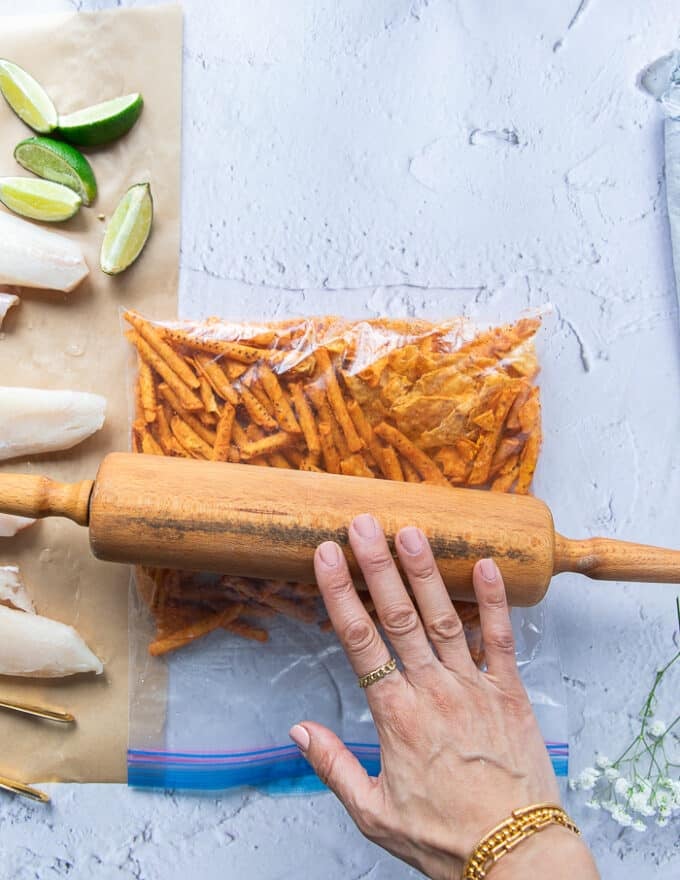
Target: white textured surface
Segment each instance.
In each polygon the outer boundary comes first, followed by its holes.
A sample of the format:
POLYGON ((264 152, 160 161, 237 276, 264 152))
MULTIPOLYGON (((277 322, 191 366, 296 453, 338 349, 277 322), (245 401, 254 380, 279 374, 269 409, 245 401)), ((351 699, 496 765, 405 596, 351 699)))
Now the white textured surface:
MULTIPOLYGON (((639 69, 678 43, 677 5, 667 0, 516 0, 458 0, 223 0, 219 3, 185 0, 186 20, 182 309, 192 315, 208 310, 236 316, 340 311, 348 315, 468 313, 493 322, 530 305, 555 304, 542 352, 546 441, 536 489, 554 508, 558 528, 571 535, 600 533, 678 546, 680 371, 677 318, 664 202, 660 113, 634 86, 639 69)), ((396 880, 417 875, 361 839, 332 797, 272 800, 256 794, 203 798, 131 792, 122 787, 57 787, 49 810, 7 800, 0 801, 0 859, 3 877, 23 878, 289 878, 303 871, 309 878, 396 880)), ((673 587, 602 585, 564 576, 552 587, 551 602, 562 644, 574 768, 589 762, 596 746, 613 756, 624 742, 655 665, 671 650, 673 587)), ((576 798, 569 806, 591 841, 605 878, 678 877, 680 862, 677 828, 640 837, 588 814, 576 798)), ((127 5, 119 2, 23 0, 22 12, 127 5)), ((17 11, 15 2, 0 0, 0 14, 17 11)))

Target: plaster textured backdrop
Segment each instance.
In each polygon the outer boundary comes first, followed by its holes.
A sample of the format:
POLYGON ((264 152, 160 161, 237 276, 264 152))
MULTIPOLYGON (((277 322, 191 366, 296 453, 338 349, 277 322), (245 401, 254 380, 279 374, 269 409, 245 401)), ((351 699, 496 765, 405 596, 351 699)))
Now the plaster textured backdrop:
MULTIPOLYGON (((597 533, 680 546, 677 510, 680 482, 676 439, 680 433, 680 341, 664 200, 661 113, 635 86, 639 69, 679 43, 678 5, 670 0, 523 0, 519 2, 454 0, 186 0, 183 234, 181 307, 184 313, 268 317, 332 311, 353 315, 449 315, 463 311, 484 321, 510 317, 526 306, 554 305, 542 348, 546 442, 535 489, 554 507, 558 529, 573 536, 597 533)), ((133 792, 122 787, 60 786, 49 811, 4 798, 0 804, 0 855, 5 878, 246 878, 276 880, 304 874, 310 878, 392 880, 418 876, 361 838, 332 797, 270 799, 253 792, 206 798, 133 792)), ((551 591, 550 607, 561 641, 574 769, 591 762, 595 747, 612 755, 624 744, 656 664, 672 650, 673 587, 599 585, 563 575, 551 591)), ((569 806, 592 843, 605 878, 678 877, 680 850, 676 828, 640 836, 607 823, 573 798, 569 806)), ((22 13, 115 7, 126 2, 23 0, 22 13)), ((0 15, 18 11, 15 1, 0 0, 0 15)))

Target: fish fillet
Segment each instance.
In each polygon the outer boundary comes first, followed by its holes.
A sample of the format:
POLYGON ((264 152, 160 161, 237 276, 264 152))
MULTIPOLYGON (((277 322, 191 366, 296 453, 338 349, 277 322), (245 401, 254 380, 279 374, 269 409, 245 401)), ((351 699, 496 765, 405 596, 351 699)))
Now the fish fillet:
POLYGON ((16 295, 0 291, 0 329, 6 315, 10 308, 11 308, 19 303, 19 299, 16 295))
POLYGON ((64 291, 72 291, 89 273, 89 269, 79 245, 69 238, 3 212, 0 216, 0 283, 35 288, 64 291))
POLYGON ((51 619, 0 605, 0 675, 43 678, 55 678, 88 672, 103 673, 103 665, 99 659, 88 647, 73 627, 51 619))
POLYGON ((22 530, 34 524, 37 520, 24 517, 0 513, 0 538, 7 537, 12 537, 22 530))
POLYGON ((104 422, 106 402, 104 397, 90 393, 64 390, 48 390, 14 387, 0 387, 0 461, 13 458, 71 448, 100 429, 104 422))
POLYGON ((35 608, 31 599, 20 577, 19 570, 16 566, 0 566, 0 605, 5 606, 31 614, 35 614, 35 608))

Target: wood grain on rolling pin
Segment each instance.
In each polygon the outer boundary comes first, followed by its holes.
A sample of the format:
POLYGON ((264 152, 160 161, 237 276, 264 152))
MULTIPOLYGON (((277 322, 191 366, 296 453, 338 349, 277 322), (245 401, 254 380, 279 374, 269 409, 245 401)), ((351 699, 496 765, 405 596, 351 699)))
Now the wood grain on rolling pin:
POLYGON ((554 530, 549 508, 534 498, 420 484, 401 483, 180 459, 112 454, 101 464, 90 504, 90 537, 94 555, 104 560, 308 582, 313 580, 313 553, 320 542, 334 539, 346 548, 353 573, 358 572, 347 546, 347 527, 354 516, 367 510, 377 517, 391 540, 404 525, 418 525, 430 539, 446 584, 457 599, 472 599, 471 572, 477 558, 494 557, 502 568, 511 603, 518 605, 534 604, 544 595, 553 572, 554 530))

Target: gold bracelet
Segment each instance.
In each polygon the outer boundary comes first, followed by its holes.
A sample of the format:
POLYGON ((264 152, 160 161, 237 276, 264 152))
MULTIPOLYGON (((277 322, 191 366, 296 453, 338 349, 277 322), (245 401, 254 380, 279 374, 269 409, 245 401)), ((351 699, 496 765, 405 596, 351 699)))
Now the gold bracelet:
POLYGON ((474 849, 467 862, 461 880, 483 880, 491 866, 520 843, 535 833, 543 830, 552 824, 558 824, 580 836, 579 829, 562 808, 554 804, 545 803, 533 805, 513 811, 512 816, 498 825, 483 837, 474 849))

